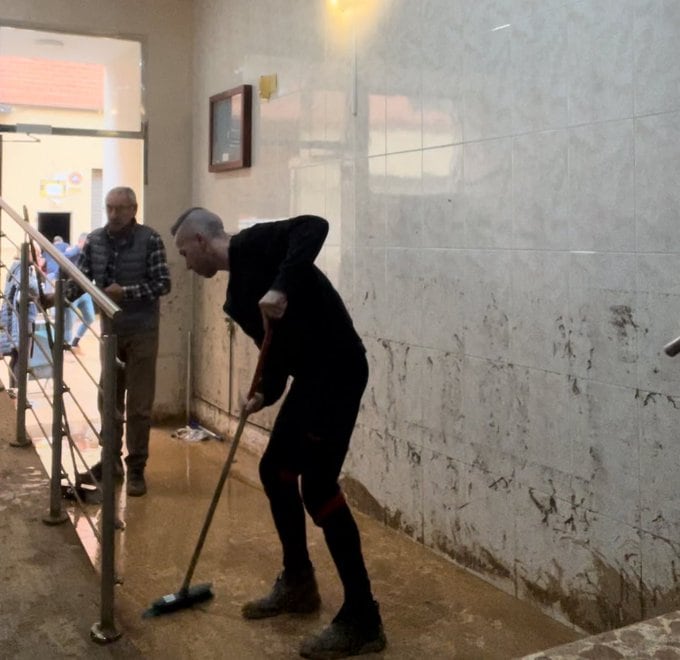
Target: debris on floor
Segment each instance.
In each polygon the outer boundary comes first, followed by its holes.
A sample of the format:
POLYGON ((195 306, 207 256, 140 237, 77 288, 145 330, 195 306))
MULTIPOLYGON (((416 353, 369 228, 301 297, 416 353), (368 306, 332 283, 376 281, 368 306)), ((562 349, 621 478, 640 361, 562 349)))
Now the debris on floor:
POLYGON ((222 437, 207 429, 197 424, 191 424, 190 424, 177 430, 171 434, 171 437, 186 441, 187 442, 198 442, 210 439, 214 439, 222 441, 222 437))

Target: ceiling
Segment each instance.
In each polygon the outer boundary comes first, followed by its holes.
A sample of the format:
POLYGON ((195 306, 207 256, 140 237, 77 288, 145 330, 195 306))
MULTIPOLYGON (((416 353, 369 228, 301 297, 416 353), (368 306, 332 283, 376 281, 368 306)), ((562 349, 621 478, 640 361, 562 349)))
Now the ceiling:
POLYGON ((42 31, 4 26, 0 28, 0 56, 7 56, 48 59, 53 60, 106 64, 123 56, 129 56, 134 48, 141 60, 140 43, 128 40, 84 35, 42 31))

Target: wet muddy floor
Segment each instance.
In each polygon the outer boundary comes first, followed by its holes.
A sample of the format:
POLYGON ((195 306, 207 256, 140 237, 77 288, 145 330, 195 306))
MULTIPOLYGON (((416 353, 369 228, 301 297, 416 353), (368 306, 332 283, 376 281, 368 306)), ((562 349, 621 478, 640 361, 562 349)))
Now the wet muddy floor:
MULTIPOLYGON (((124 526, 117 534, 117 570, 121 583, 116 589, 116 622, 124 637, 110 646, 108 653, 130 657, 132 645, 146 658, 232 658, 236 659, 295 658, 301 641, 330 621, 342 602, 342 591, 319 529, 309 524, 309 542, 323 601, 322 612, 311 617, 284 616, 270 620, 244 621, 239 614, 243 601, 266 593, 280 569, 280 553, 267 502, 256 478, 256 458, 241 448, 225 488, 195 574, 194 582, 212 582, 215 599, 194 609, 147 620, 140 616, 153 600, 179 590, 229 446, 214 439, 191 443, 173 436, 173 428, 155 428, 152 433, 150 460, 147 470, 148 494, 140 498, 127 498, 122 488, 118 494, 118 515, 124 526)), ((389 648, 377 657, 404 659, 427 657, 432 660, 455 658, 484 659, 519 657, 580 638, 577 633, 547 617, 537 609, 502 592, 400 534, 361 514, 357 514, 366 560, 385 623, 389 648)), ((73 503, 64 503, 83 546, 69 548, 70 565, 51 567, 50 571, 70 571, 69 581, 46 601, 35 597, 23 615, 44 623, 68 613, 78 617, 77 630, 86 630, 99 616, 89 598, 83 608, 60 607, 59 599, 77 599, 95 574, 87 558, 97 567, 99 551, 90 524, 73 503)), ((12 563, 2 575, 10 598, 23 591, 11 581, 35 568, 35 557, 22 566, 22 543, 28 543, 31 535, 17 532, 24 524, 49 542, 63 543, 64 533, 32 520, 22 520, 22 498, 15 499, 0 515, 12 517, 12 539, 0 538, 14 545, 12 563)), ((41 497, 47 510, 49 445, 32 426, 34 449, 2 449, 0 460, 9 464, 15 451, 32 453, 35 465, 21 477, 13 475, 14 490, 28 496, 34 509, 41 497)), ((52 657, 85 657, 92 644, 72 631, 52 657)), ((85 456, 94 463, 99 453, 92 431, 73 421, 77 444, 85 456)), ((19 623, 5 605, 0 611, 0 638, 19 634, 19 623)), ((98 525, 99 506, 85 507, 93 525, 98 525)))

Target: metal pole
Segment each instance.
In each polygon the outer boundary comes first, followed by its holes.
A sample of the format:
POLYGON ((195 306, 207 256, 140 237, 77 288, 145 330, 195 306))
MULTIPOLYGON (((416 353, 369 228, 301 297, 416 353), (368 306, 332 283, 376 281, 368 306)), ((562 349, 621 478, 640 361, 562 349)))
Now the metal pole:
POLYGON ((101 551, 101 620, 91 628, 91 639, 100 644, 107 644, 120 638, 121 634, 116 628, 114 618, 115 552, 115 493, 113 471, 114 456, 113 451, 113 444, 116 431, 115 427, 116 411, 116 372, 117 336, 112 334, 107 334, 102 337, 103 346, 102 355, 103 383, 102 430, 102 528, 101 551))
POLYGON ((102 290, 97 287, 68 259, 42 234, 21 216, 0 197, 0 208, 4 210, 24 232, 38 244, 43 252, 51 255, 63 271, 69 280, 73 280, 79 287, 91 295, 95 304, 107 318, 112 318, 120 311, 120 307, 111 300, 102 290))
POLYGON ((191 331, 188 331, 187 336, 187 360, 186 383, 186 400, 185 404, 186 410, 186 424, 189 425, 191 421, 191 404, 192 382, 192 350, 191 331))
POLYGON ((28 312, 30 291, 29 274, 29 244, 25 241, 21 246, 21 260, 19 290, 19 334, 18 361, 16 367, 17 395, 16 440, 9 444, 16 447, 26 447, 32 444, 26 433, 27 385, 27 375, 29 351, 29 333, 28 312))
POLYGON ((43 522, 50 525, 61 524, 69 518, 62 508, 61 487, 62 459, 62 440, 64 436, 63 415, 63 344, 65 315, 64 313, 63 280, 59 277, 55 283, 55 338, 52 348, 53 405, 52 410, 52 454, 50 488, 50 501, 48 514, 43 517, 43 522))

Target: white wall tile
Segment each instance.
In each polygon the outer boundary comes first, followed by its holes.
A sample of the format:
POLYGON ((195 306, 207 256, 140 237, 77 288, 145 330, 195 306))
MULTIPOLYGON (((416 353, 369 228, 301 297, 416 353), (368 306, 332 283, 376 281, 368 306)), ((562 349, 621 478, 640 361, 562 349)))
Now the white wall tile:
POLYGON ((387 313, 385 319, 385 325, 381 336, 393 340, 407 342, 411 344, 419 344, 422 331, 424 308, 424 300, 423 295, 427 276, 421 250, 402 249, 388 249, 386 253, 385 272, 387 313))
POLYGON ((427 149, 422 152, 423 235, 422 242, 424 247, 450 248, 460 248, 465 246, 465 202, 463 178, 463 146, 450 146, 441 148, 427 149))
POLYGON ((427 451, 423 453, 424 513, 424 535, 427 543, 450 556, 463 565, 484 576, 486 580, 512 591, 515 585, 516 536, 515 531, 515 512, 510 502, 514 500, 514 483, 502 477, 470 466, 464 466, 444 455, 427 451), (504 525, 498 526, 498 514, 502 515, 504 525))
POLYGON ((501 139, 465 144, 464 149, 464 175, 466 238, 466 245, 471 248, 506 247, 511 245, 512 231, 512 139, 501 139))
POLYGON ((463 503, 463 498, 467 483, 466 475, 469 467, 446 454, 425 449, 422 453, 423 477, 423 510, 425 543, 434 548, 451 556, 457 551, 458 511, 463 503))
POLYGON ((361 424, 368 428, 377 430, 383 434, 386 430, 387 422, 386 415, 388 404, 387 386, 388 370, 387 351, 389 344, 383 340, 364 338, 363 342, 366 348, 366 354, 369 366, 369 379, 362 399, 360 419, 361 424))
POLYGON ((567 254, 535 251, 515 251, 512 256, 512 301, 510 314, 510 338, 512 359, 516 364, 566 374, 570 372, 571 350, 570 346, 572 325, 570 316, 568 279, 570 259, 567 254))
POLYGON ((571 259, 569 286, 570 290, 570 316, 572 320, 572 331, 570 345, 572 372, 576 377, 594 379, 607 383, 636 387, 638 354, 637 341, 639 324, 636 315, 636 262, 633 254, 573 253, 571 259))
POLYGON ((422 7, 423 40, 422 47, 422 142, 424 148, 461 143, 463 136, 463 94, 462 90, 464 46, 463 37, 463 23, 461 13, 449 0, 423 0, 422 7))
POLYGON ((573 424, 574 462, 574 475, 587 483, 589 490, 586 496, 585 507, 633 526, 640 524, 640 449, 638 421, 640 402, 636 389, 619 387, 585 379, 578 379, 573 390, 576 395, 573 424))
POLYGON ((638 267, 637 296, 638 349, 639 353, 639 385, 641 389, 680 397, 680 365, 677 358, 672 358, 663 353, 663 347, 680 334, 680 255, 676 254, 639 254, 637 258, 638 267))
POLYGON ((680 472, 680 456, 677 450, 677 432, 680 422, 680 400, 676 397, 669 397, 662 394, 641 390, 637 405, 641 408, 640 461, 641 498, 641 525, 644 530, 676 543, 680 542, 680 494, 677 487, 677 476, 680 472))
MULTIPOLYGON (((524 451, 527 462, 553 470, 558 474, 568 475, 573 472, 573 432, 571 427, 572 419, 572 384, 567 376, 529 368, 526 372, 525 387, 516 388, 515 411, 515 418, 518 423, 513 431, 516 436, 515 451, 520 455, 524 451)), ((532 481, 538 488, 536 481, 532 481)))
POLYGON ((387 407, 386 412, 386 427, 389 433, 401 438, 407 438, 417 446, 422 446, 422 400, 420 395, 422 391, 424 367, 424 349, 406 344, 395 342, 384 342, 385 354, 387 359, 386 382, 387 407))
POLYGON ((422 435, 424 446, 447 456, 455 456, 457 447, 463 439, 464 404, 463 397, 463 360, 460 355, 434 350, 424 350, 423 356, 421 400, 422 410, 422 425, 428 431, 422 435))
POLYGON ((387 307, 387 296, 385 276, 385 249, 368 249, 357 249, 355 257, 354 276, 354 322, 359 333, 371 337, 378 337, 382 335, 386 319, 387 307))
POLYGON ((412 152, 391 154, 386 157, 386 189, 387 201, 385 246, 408 247, 416 247, 422 245, 423 235, 423 215, 424 199, 422 193, 422 151, 418 150, 412 152))
POLYGON ((364 154, 369 156, 382 154, 386 153, 386 58, 384 50, 384 42, 380 39, 374 38, 357 40, 356 71, 357 97, 356 102, 356 117, 352 120, 355 126, 355 148, 357 154, 364 154))
POLYGON ((367 159, 357 159, 356 164, 356 181, 355 188, 356 210, 355 233, 357 245, 363 247, 384 247, 386 238, 386 222, 387 208, 386 197, 385 156, 380 156, 367 159))
POLYGON ((501 473, 505 467, 508 472, 512 470, 512 463, 508 463, 509 451, 519 441, 515 433, 516 420, 511 413, 515 400, 514 388, 516 381, 516 374, 511 366, 501 363, 475 358, 466 358, 463 365, 463 404, 464 408, 463 441, 455 456, 465 462, 480 466, 483 470, 501 473), (489 447, 493 452, 486 452, 489 447))
POLYGON ((479 0, 476 2, 468 2, 465 0, 457 0, 457 9, 462 13, 462 17, 466 34, 472 35, 490 32, 502 25, 512 22, 512 5, 514 0, 479 0))
POLYGON ((386 505, 386 522, 396 528, 401 530, 414 539, 422 541, 423 537, 423 471, 421 455, 422 450, 412 443, 389 434, 386 438, 386 460, 384 468, 380 471, 383 481, 382 487, 386 505))
POLYGON ((569 14, 569 120, 572 125, 633 116, 633 15, 632 0, 582 0, 567 5, 569 14))
POLYGON ((567 245, 571 221, 569 199, 568 156, 568 134, 566 130, 531 133, 514 138, 512 148, 513 246, 520 249, 563 249, 567 245))
POLYGON ((385 43, 386 59, 386 153, 394 153, 422 148, 422 117, 421 70, 422 52, 421 3, 408 0, 391 0, 390 10, 387 14, 383 38, 385 43))
POLYGON ((567 14, 565 6, 557 6, 551 13, 541 12, 530 14, 528 18, 512 23, 511 57, 512 65, 511 73, 514 98, 512 109, 512 127, 514 134, 564 126, 568 117, 568 59, 567 14))
POLYGON ((632 120, 594 124, 572 129, 569 138, 570 247, 575 250, 616 251, 633 251, 635 247, 635 182, 633 124, 632 120))
POLYGON ((423 280, 423 288, 420 295, 422 302, 422 322, 420 328, 419 341, 422 345, 460 354, 464 352, 466 302, 463 293, 467 267, 467 259, 464 252, 452 250, 431 250, 420 251, 424 275, 423 280))
POLYGON ((680 589, 677 582, 677 563, 680 556, 680 544, 671 542, 664 538, 643 532, 641 536, 641 552, 644 559, 642 574, 642 587, 645 598, 644 617, 653 617, 668 613, 669 611, 677 609, 680 602, 680 589), (660 589, 659 585, 665 585, 660 589))
POLYGON ((670 113, 641 118, 635 121, 635 146, 636 162, 635 195, 638 249, 642 251, 669 252, 677 250, 677 233, 678 209, 680 205, 680 192, 677 183, 680 172, 680 155, 677 146, 680 135, 680 113, 670 113))
POLYGON ((490 251, 469 251, 465 273, 464 289, 465 303, 465 351, 469 355, 493 359, 510 358, 510 321, 512 288, 511 273, 512 254, 508 251, 490 251))
POLYGON ((516 518, 518 597, 533 597, 545 603, 546 607, 556 618, 573 623, 582 629, 593 631, 618 627, 640 620, 642 616, 640 587, 642 556, 638 530, 619 521, 587 511, 571 502, 565 502, 536 492, 524 491, 518 499, 516 518), (591 600, 594 575, 602 600, 595 602, 591 600), (548 555, 553 560, 547 563, 540 560, 548 555))
POLYGON ((680 42, 677 37, 680 32, 680 4, 672 0, 634 0, 634 46, 635 115, 642 115, 680 109, 680 72, 674 64, 680 60, 680 42))
POLYGON ((463 119, 463 135, 466 142, 509 135, 512 131, 512 112, 513 100, 511 46, 512 27, 495 31, 465 33, 464 74, 463 86, 464 96, 463 119))

